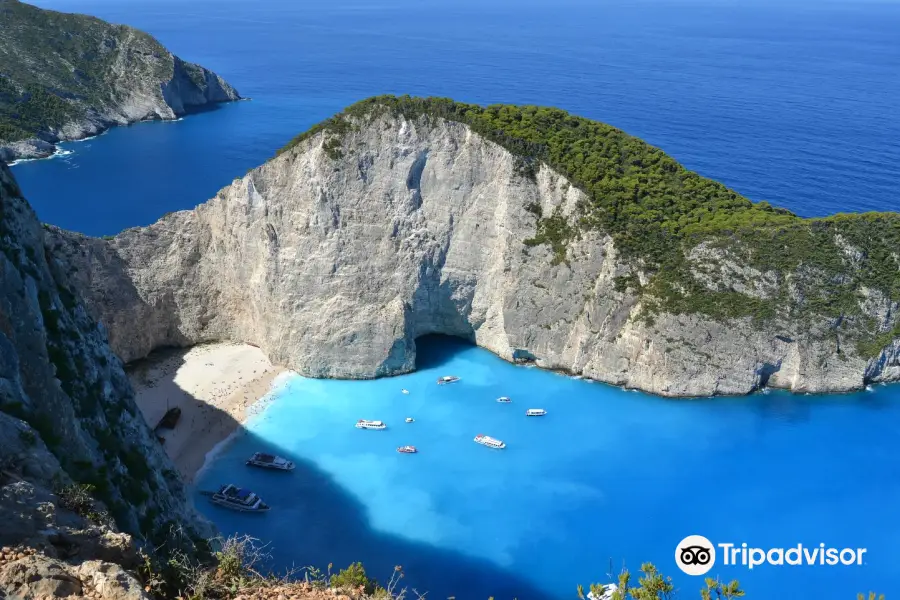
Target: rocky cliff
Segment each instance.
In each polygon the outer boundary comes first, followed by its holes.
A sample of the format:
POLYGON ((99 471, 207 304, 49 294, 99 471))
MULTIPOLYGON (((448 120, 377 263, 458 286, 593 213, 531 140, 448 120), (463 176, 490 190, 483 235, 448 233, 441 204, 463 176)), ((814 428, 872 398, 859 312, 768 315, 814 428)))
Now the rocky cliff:
MULTIPOLYGON (((681 296, 652 285, 667 272, 626 248, 636 243, 608 228, 575 226, 588 221, 586 185, 575 184, 542 161, 525 161, 502 135, 497 144, 465 122, 410 111, 377 109, 378 101, 364 111, 350 112, 312 130, 283 154, 235 181, 197 209, 170 214, 152 226, 127 230, 108 242, 52 229, 45 246, 83 292, 92 315, 106 325, 113 350, 127 362, 158 347, 224 339, 259 344, 273 361, 314 377, 367 378, 410 371, 415 368, 416 337, 437 332, 466 338, 504 358, 534 360, 540 366, 668 396, 741 394, 769 386, 804 392, 846 391, 900 378, 900 340, 896 340, 898 301, 890 292, 871 287, 860 274, 871 267, 864 250, 833 234, 842 279, 825 278, 808 260, 786 274, 747 258, 719 238, 685 244, 677 256, 698 307, 687 311, 681 296), (851 286, 849 306, 838 317, 818 304, 851 286), (758 308, 757 314, 715 311, 700 302, 710 298, 758 308)), ((899 270, 896 254, 885 256, 891 282, 899 270)), ((683 168, 650 152, 667 174, 683 168)), ((678 180, 679 189, 695 189, 695 173, 678 180)), ((729 202, 751 204, 721 187, 729 202)), ((781 221, 790 213, 763 207, 781 221)))
POLYGON ((145 120, 174 119, 193 107, 239 99, 238 92, 216 74, 200 66, 182 61, 147 34, 129 27, 110 24, 91 17, 44 10, 13 0, 0 0, 0 125, 0 161, 10 162, 20 158, 39 158, 53 154, 56 142, 79 139, 97 134, 110 127, 145 120))
POLYGON ((104 597, 141 597, 143 593, 136 580, 122 569, 136 566, 135 536, 158 543, 168 538, 172 524, 189 539, 208 534, 208 526, 187 503, 182 482, 139 413, 119 358, 110 350, 102 327, 89 315, 59 262, 44 250, 45 231, 21 195, 7 167, 0 166, 0 452, 0 597, 31 597, 78 595, 102 588, 104 597))

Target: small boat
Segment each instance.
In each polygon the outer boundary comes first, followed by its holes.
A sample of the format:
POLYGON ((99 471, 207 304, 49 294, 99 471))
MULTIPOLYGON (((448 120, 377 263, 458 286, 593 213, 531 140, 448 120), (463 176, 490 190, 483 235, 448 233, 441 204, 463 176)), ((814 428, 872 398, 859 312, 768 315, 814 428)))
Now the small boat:
POLYGON ((407 417, 405 420, 406 423, 413 423, 414 421, 414 419, 410 417, 407 417))
POLYGON ((527 409, 526 414, 526 416, 543 416, 547 414, 547 411, 544 409, 537 408, 539 409, 527 409))
POLYGON ((618 587, 616 584, 612 583, 604 586, 603 591, 599 596, 591 592, 587 596, 588 600, 612 600, 614 593, 617 591, 618 587))
POLYGON ((361 429, 368 429, 381 430, 386 429, 386 424, 381 421, 373 421, 371 420, 359 419, 354 427, 361 429))
POLYGON ((402 453, 418 453, 417 449, 413 446, 406 445, 408 446, 404 446, 397 448, 397 452, 402 453))
POLYGON ((182 411, 180 407, 173 407, 167 411, 158 423, 154 430, 156 431, 162 429, 174 429, 179 421, 182 411))
POLYGON ((438 386, 440 385, 457 382, 461 379, 456 376, 444 376, 437 379, 438 386))
POLYGON ((408 394, 410 393, 409 390, 405 389, 403 389, 400 391, 404 394, 408 394))
POLYGON ((216 492, 204 492, 204 495, 209 496, 212 503, 240 512, 266 512, 271 508, 266 504, 255 493, 247 489, 240 488, 232 484, 228 484, 223 486, 216 492))
POLYGON ((498 449, 502 449, 506 447, 506 444, 500 440, 482 434, 478 434, 474 439, 475 442, 492 448, 498 449))
POLYGON ((246 465, 270 469, 288 471, 294 470, 295 466, 293 462, 278 456, 264 453, 257 452, 246 461, 246 465))
POLYGON ((504 397, 499 397, 497 400, 497 402, 502 403, 510 403, 511 401, 512 400, 508 397, 502 396, 504 397))

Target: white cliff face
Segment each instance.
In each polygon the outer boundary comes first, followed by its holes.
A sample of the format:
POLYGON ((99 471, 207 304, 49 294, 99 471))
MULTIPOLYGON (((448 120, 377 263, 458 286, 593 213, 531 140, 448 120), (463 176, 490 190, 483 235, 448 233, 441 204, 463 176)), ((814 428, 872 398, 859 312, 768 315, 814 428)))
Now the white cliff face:
MULTIPOLYGON (((106 325, 112 346, 125 362, 144 356, 156 347, 230 339, 260 345, 273 361, 314 377, 365 378, 406 372, 415 368, 415 338, 429 333, 461 336, 507 359, 532 355, 539 366, 564 370, 610 383, 673 396, 747 393, 766 385, 807 392, 852 390, 872 381, 897 379, 900 373, 897 348, 870 362, 828 335, 831 323, 792 324, 786 315, 764 326, 747 319, 718 322, 699 315, 658 314, 647 320, 633 291, 616 291, 615 279, 634 270, 619 258, 611 239, 598 232, 586 233, 568 245, 566 261, 555 265, 550 248, 523 244, 535 233, 534 203, 547 215, 558 209, 568 215, 574 211, 583 194, 545 166, 531 179, 518 175, 513 155, 457 123, 384 117, 345 134, 340 146, 322 133, 246 175, 194 210, 170 214, 152 226, 127 230, 109 242, 57 231, 47 248, 71 268, 94 316, 106 325)), ((735 264, 724 274, 698 269, 699 279, 746 276, 735 264)), ((746 293, 765 294, 768 286, 763 276, 746 293)), ((872 314, 897 309, 873 299, 872 314)), ((703 261, 707 249, 691 252, 692 260, 703 261)))

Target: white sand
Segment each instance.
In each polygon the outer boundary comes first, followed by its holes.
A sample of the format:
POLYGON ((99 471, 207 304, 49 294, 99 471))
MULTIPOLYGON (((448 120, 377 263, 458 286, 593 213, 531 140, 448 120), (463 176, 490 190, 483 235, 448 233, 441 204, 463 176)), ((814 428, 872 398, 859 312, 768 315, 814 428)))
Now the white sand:
POLYGON ((238 428, 247 416, 247 409, 268 392, 275 378, 284 369, 272 365, 259 348, 245 344, 215 343, 184 349, 162 351, 129 367, 128 374, 136 393, 137 404, 151 428, 155 427, 168 409, 177 406, 181 408, 181 416, 174 430, 161 429, 156 433, 164 439, 164 447, 186 481, 190 481, 204 462, 206 454, 238 428))

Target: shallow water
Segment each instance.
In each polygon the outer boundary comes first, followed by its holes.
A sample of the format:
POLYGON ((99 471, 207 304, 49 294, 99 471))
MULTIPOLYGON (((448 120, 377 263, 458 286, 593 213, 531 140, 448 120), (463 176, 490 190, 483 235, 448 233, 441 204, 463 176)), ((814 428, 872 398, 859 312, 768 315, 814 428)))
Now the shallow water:
POLYGON ((443 338, 425 339, 420 370, 410 375, 372 381, 313 380, 294 376, 273 397, 272 403, 215 457, 197 481, 201 489, 228 482, 251 487, 274 507, 268 515, 243 515, 210 506, 198 495, 198 506, 226 532, 248 533, 270 543, 276 567, 364 563, 370 574, 386 578, 397 563, 408 573, 406 582, 435 598, 573 598, 576 584, 605 579, 605 572, 651 560, 674 577, 685 598, 695 597, 700 581, 681 574, 674 563, 675 545, 689 534, 761 547, 826 546, 869 548, 863 567, 716 567, 711 574, 740 579, 751 598, 776 598, 795 581, 803 581, 804 598, 851 598, 862 589, 900 590, 900 579, 895 568, 900 525, 893 508, 900 500, 900 457, 894 441, 900 433, 900 407, 896 387, 881 387, 870 393, 821 397, 771 393, 736 399, 667 400, 507 363, 485 351, 443 338), (293 474, 259 471, 242 465, 248 455, 262 449, 286 456, 300 465, 293 474), (497 437, 509 444, 505 451, 490 450, 472 442, 477 432, 497 437), (385 420, 387 431, 360 431, 352 426, 360 418, 385 420), (446 373, 463 377, 458 384, 437 386, 434 379, 446 373), (526 408, 547 408, 545 418, 525 418, 526 408), (417 445, 418 455, 397 454, 397 446, 417 445), (511 405, 495 402, 501 394, 513 398, 511 405))

